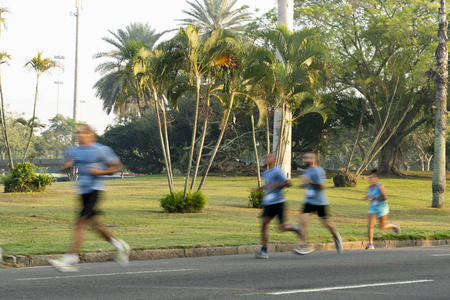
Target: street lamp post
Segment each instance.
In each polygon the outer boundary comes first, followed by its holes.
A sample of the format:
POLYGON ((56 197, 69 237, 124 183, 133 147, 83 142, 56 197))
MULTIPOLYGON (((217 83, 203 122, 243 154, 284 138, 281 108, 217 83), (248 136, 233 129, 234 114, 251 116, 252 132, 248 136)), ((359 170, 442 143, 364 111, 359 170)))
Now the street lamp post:
MULTIPOLYGON (((60 85, 64 83, 64 82, 60 80, 60 76, 61 68, 59 68, 58 71, 58 80, 53 82, 55 83, 53 84, 57 84, 57 114, 55 115, 59 115, 59 109, 60 91, 60 85)), ((54 55, 54 59, 59 60, 65 59, 65 56, 60 55, 56 55, 55 57, 54 55)))
POLYGON ((74 89, 74 97, 73 114, 73 118, 77 123, 78 119, 78 92, 79 64, 79 36, 80 18, 82 6, 82 0, 76 0, 76 11, 74 15, 76 16, 76 39, 75 60, 75 68, 74 89))

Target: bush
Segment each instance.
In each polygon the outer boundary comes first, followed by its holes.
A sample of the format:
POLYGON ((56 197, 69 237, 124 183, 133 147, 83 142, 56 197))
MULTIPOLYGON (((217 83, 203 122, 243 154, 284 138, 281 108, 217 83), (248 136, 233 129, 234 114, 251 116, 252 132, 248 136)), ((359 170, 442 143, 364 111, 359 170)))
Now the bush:
POLYGON ((184 193, 185 192, 182 191, 174 193, 173 197, 169 194, 165 196, 165 197, 161 199, 161 206, 165 212, 172 213, 192 213, 201 212, 207 203, 206 196, 199 191, 192 193, 187 193, 185 202, 182 201, 184 193))
POLYGON ((350 172, 346 172, 344 169, 340 169, 337 174, 333 177, 333 180, 335 187, 355 187, 357 183, 357 179, 355 175, 354 174, 350 172))
POLYGON ((44 174, 36 174, 35 170, 36 166, 33 164, 27 162, 23 164, 19 163, 11 172, 8 176, 0 178, 4 186, 4 192, 25 192, 44 191, 48 185, 52 184, 52 179, 50 175, 44 174))
POLYGON ((262 208, 262 201, 264 193, 263 191, 259 191, 251 190, 250 193, 249 198, 249 206, 255 208, 262 208))

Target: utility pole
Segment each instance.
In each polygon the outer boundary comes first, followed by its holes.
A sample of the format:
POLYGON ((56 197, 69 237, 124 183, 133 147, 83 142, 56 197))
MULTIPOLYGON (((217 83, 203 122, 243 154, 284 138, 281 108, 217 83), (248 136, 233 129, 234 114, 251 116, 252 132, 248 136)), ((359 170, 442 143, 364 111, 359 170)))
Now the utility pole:
MULTIPOLYGON (((280 147, 282 154, 281 161, 278 162, 286 173, 288 180, 291 176, 291 160, 292 156, 291 152, 292 140, 292 110, 287 106, 283 113, 283 107, 277 107, 274 112, 273 147, 273 152, 277 152, 278 144, 282 142, 282 147, 280 147), (281 131, 283 121, 284 122, 286 132, 285 136, 281 131)), ((278 0, 278 24, 286 26, 288 30, 293 31, 293 25, 294 5, 293 0, 278 0)), ((277 51, 277 59, 281 62, 282 60, 279 53, 277 51)))
POLYGON ((74 89, 74 97, 73 114, 73 118, 77 123, 78 121, 78 100, 79 92, 78 94, 79 72, 79 36, 80 18, 82 7, 82 0, 75 0, 76 2, 76 11, 74 14, 76 17, 76 39, 75 60, 75 68, 74 89))
MULTIPOLYGON (((59 115, 60 111, 59 112, 60 96, 60 85, 64 83, 64 82, 60 80, 61 67, 60 69, 59 67, 58 72, 58 80, 53 82, 55 83, 53 84, 57 84, 57 111, 56 115, 59 115)), ((60 60, 65 59, 65 56, 60 55, 56 55, 55 57, 54 55, 54 59, 60 60)))

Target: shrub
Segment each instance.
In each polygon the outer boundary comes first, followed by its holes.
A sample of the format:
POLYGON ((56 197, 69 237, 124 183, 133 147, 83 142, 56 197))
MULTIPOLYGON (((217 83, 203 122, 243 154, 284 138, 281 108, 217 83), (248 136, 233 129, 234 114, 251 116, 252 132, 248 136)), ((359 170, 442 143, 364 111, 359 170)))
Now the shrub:
POLYGON ((357 179, 355 175, 351 172, 347 172, 343 169, 339 169, 337 174, 333 177, 333 180, 335 187, 355 187, 357 183, 357 179))
POLYGON ((251 190, 250 193, 249 198, 249 206, 255 208, 262 208, 262 201, 264 193, 263 191, 259 191, 251 190))
POLYGON ((9 175, 1 178, 2 182, 4 185, 4 192, 23 192, 44 191, 48 185, 52 184, 52 177, 46 174, 36 174, 35 170, 36 166, 33 164, 27 162, 23 164, 20 163, 13 169, 9 175))
POLYGON ((202 211, 207 203, 206 196, 199 191, 192 193, 187 193, 185 202, 182 201, 184 193, 185 192, 182 191, 174 193, 173 198, 172 195, 168 194, 163 198, 161 200, 161 206, 165 212, 172 213, 194 213, 202 211))

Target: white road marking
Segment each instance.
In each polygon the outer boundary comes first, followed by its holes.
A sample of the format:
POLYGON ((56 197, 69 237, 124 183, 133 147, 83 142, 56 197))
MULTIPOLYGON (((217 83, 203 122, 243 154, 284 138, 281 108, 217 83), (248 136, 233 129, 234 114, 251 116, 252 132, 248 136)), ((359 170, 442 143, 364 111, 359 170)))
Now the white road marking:
POLYGON ((441 256, 450 256, 450 254, 438 254, 434 255, 431 255, 436 257, 441 256))
POLYGON ((92 274, 65 276, 42 277, 30 278, 25 278, 17 279, 15 280, 22 281, 40 280, 57 279, 64 279, 77 278, 98 277, 106 276, 127 275, 141 274, 156 273, 177 272, 183 272, 192 271, 195 269, 177 269, 175 270, 158 270, 148 271, 126 272, 115 273, 97 274, 92 274))
POLYGON ((391 282, 384 283, 366 284, 359 285, 331 287, 323 288, 305 289, 288 291, 278 292, 267 293, 267 294, 272 295, 279 295, 290 294, 301 293, 318 292, 336 290, 349 289, 353 289, 369 287, 385 286, 394 285, 411 284, 416 283, 431 282, 435 280, 415 280, 413 281, 391 282))

